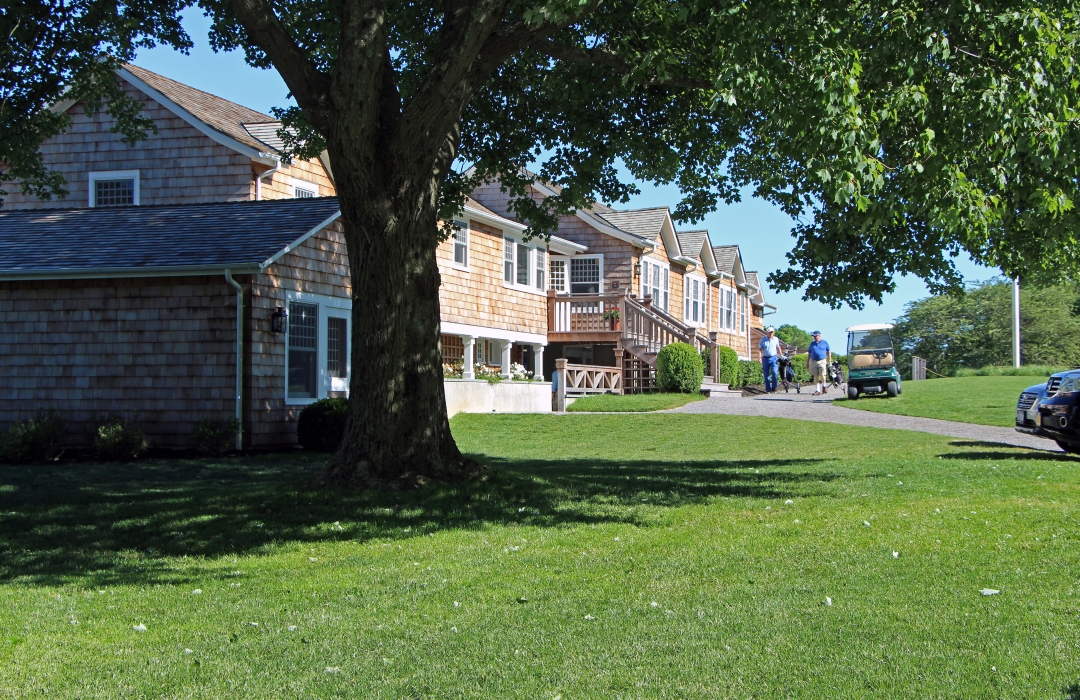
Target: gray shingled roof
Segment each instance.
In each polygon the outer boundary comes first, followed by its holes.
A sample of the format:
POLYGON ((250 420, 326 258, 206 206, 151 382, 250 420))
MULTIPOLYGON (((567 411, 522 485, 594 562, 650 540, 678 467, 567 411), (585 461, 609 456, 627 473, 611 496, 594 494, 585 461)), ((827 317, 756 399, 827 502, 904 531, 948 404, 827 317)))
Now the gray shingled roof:
POLYGON ((684 256, 694 258, 700 256, 704 242, 708 239, 708 230, 698 230, 694 231, 680 231, 675 233, 684 256))
POLYGON ((78 276, 98 272, 128 276, 142 272, 150 274, 180 268, 216 269, 235 268, 255 269, 309 233, 325 225, 340 214, 336 197, 268 201, 180 205, 0 211, 0 278, 36 275, 47 277, 78 276))
POLYGON ((126 70, 212 128, 248 146, 263 151, 269 149, 280 150, 281 143, 275 134, 281 123, 272 116, 261 113, 212 94, 205 92, 131 64, 124 64, 126 70))
POLYGON ((594 212, 597 216, 615 227, 644 239, 655 242, 660 235, 663 224, 669 213, 666 207, 644 209, 600 212, 594 212))
POLYGON ((739 255, 739 249, 737 245, 729 245, 727 246, 714 246, 713 251, 720 271, 730 274, 734 274, 734 265, 736 257, 739 255))

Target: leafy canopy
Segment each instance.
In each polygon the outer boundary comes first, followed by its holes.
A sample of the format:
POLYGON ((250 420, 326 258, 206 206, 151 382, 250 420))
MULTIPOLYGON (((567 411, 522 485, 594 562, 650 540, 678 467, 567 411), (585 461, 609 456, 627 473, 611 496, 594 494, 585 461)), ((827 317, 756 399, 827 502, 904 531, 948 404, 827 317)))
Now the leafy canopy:
POLYGON ((115 121, 114 129, 132 143, 154 128, 153 122, 142 115, 139 105, 123 93, 112 72, 135 55, 136 50, 163 42, 185 51, 191 44, 179 21, 179 12, 190 3, 185 0, 27 0, 0 4, 0 33, 6 40, 0 43, 0 205, 5 195, 4 185, 17 181, 24 193, 45 199, 66 195, 62 175, 46 168, 39 147, 45 140, 62 132, 71 123, 67 113, 48 109, 62 100, 82 101, 85 109, 92 112, 105 107, 115 121))

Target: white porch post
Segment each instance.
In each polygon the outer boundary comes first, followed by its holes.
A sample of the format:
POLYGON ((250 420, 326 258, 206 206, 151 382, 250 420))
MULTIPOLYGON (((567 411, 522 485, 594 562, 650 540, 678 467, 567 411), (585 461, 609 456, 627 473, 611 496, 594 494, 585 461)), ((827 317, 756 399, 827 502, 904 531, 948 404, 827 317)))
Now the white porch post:
POLYGON ((501 375, 504 377, 510 377, 511 351, 512 342, 508 340, 504 340, 501 345, 501 375))
POLYGON ((543 380, 543 372, 544 346, 537 344, 532 345, 534 362, 534 379, 543 380))
POLYGON ((476 338, 473 336, 461 336, 464 348, 462 378, 468 380, 475 379, 474 365, 475 345, 476 338))

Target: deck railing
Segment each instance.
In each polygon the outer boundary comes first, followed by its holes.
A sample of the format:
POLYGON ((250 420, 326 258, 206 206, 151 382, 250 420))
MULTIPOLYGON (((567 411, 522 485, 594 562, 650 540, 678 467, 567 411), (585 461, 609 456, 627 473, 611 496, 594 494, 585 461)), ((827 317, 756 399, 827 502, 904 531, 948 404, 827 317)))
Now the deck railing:
POLYGON ((614 294, 600 295, 585 295, 559 296, 549 294, 549 332, 560 333, 580 333, 614 331, 619 331, 619 321, 623 315, 623 296, 614 294))

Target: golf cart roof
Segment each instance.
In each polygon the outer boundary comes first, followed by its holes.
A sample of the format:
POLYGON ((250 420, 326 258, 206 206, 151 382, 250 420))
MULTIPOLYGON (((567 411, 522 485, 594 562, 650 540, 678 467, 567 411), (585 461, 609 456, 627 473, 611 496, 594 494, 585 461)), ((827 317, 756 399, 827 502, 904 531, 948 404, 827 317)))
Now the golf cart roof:
POLYGON ((878 330, 888 330, 894 328, 893 324, 883 323, 872 323, 868 324, 853 325, 847 328, 845 332, 878 330))

